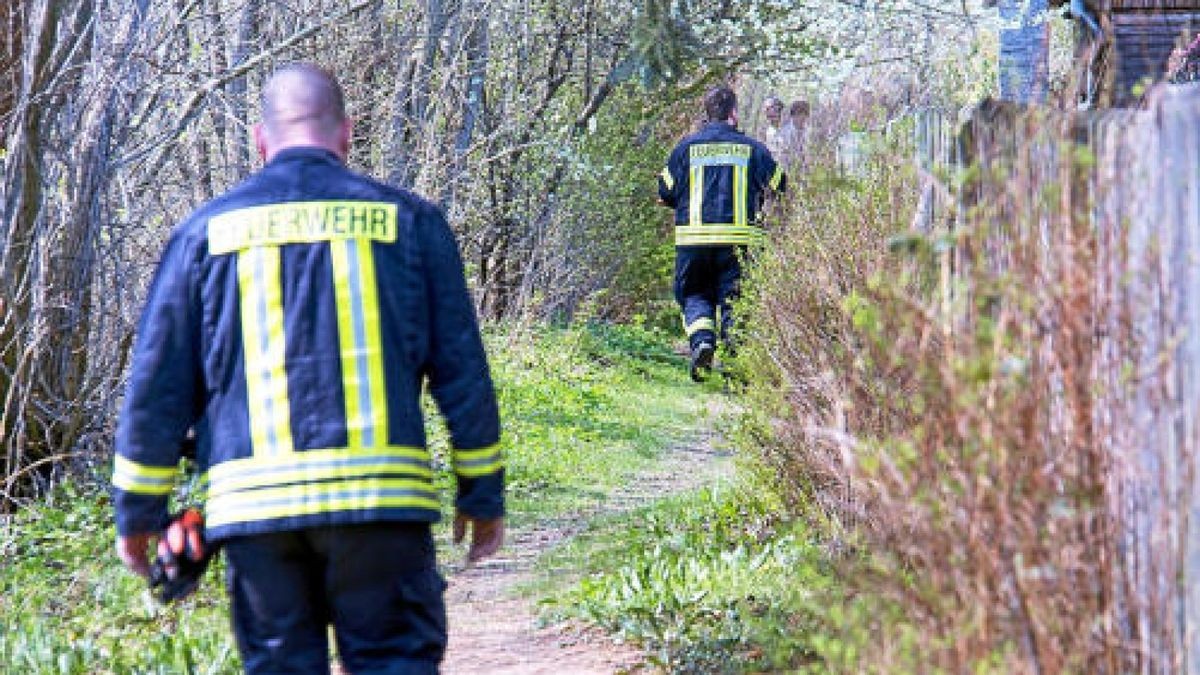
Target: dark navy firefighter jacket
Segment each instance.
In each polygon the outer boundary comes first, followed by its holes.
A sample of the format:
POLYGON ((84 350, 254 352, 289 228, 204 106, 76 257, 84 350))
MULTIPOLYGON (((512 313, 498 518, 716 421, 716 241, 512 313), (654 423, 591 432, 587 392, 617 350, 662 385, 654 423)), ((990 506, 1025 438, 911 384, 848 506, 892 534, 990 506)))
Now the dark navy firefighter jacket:
POLYGON ((685 138, 672 152, 658 180, 659 196, 665 204, 675 209, 675 241, 677 246, 722 246, 755 244, 761 241, 763 234, 757 223, 757 213, 765 188, 782 192, 787 185, 783 170, 763 144, 742 133, 727 122, 709 122, 698 132, 685 138))
POLYGON ((449 425, 459 510, 472 517, 491 518, 503 515, 503 474, 496 400, 456 242, 440 210, 415 196, 351 172, 331 153, 314 147, 281 150, 263 169, 226 194, 203 206, 172 233, 154 278, 140 323, 119 427, 113 480, 118 531, 123 535, 157 531, 165 524, 167 501, 179 469, 181 444, 190 427, 194 430, 210 539, 318 526, 381 521, 437 521, 440 507, 419 402, 425 381, 449 425))

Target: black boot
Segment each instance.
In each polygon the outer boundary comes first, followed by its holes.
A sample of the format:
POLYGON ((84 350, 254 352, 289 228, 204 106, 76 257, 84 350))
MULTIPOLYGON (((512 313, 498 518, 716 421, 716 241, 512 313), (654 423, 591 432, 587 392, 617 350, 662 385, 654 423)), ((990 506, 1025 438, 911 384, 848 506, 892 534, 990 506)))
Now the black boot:
POLYGON ((694 382, 701 382, 705 380, 712 367, 715 351, 715 347, 713 343, 705 341, 697 343, 692 349, 690 363, 690 375, 694 382))

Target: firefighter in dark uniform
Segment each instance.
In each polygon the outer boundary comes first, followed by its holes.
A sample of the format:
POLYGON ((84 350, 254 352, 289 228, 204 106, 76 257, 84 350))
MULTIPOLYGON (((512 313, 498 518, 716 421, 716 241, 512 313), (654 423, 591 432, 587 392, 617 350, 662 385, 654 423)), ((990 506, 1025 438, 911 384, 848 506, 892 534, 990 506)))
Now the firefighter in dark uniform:
POLYGON ((767 190, 781 192, 787 187, 784 172, 764 145, 737 130, 736 96, 730 87, 718 86, 705 93, 704 104, 708 122, 696 133, 683 139, 671 154, 658 180, 659 199, 675 211, 676 259, 674 293, 681 308, 691 354, 690 372, 693 379, 700 382, 713 364, 718 333, 728 349, 732 348, 733 315, 729 304, 737 297, 745 249, 761 242, 764 233, 756 219, 767 190))
POLYGON ((172 233, 157 270, 141 320, 118 430, 114 476, 118 555, 135 573, 148 574, 148 547, 162 529, 185 435, 192 429, 205 498, 206 538, 226 552, 233 627, 247 673, 328 673, 328 625, 333 624, 339 658, 348 672, 436 673, 447 641, 443 581, 436 570, 431 526, 440 516, 419 398, 426 382, 449 426, 457 485, 455 535, 472 529, 471 560, 494 554, 503 540, 503 475, 496 399, 455 239, 439 209, 411 194, 358 175, 344 165, 351 135, 340 88, 332 77, 315 66, 295 64, 276 72, 263 89, 263 121, 254 134, 266 166, 240 185, 200 208, 172 233))

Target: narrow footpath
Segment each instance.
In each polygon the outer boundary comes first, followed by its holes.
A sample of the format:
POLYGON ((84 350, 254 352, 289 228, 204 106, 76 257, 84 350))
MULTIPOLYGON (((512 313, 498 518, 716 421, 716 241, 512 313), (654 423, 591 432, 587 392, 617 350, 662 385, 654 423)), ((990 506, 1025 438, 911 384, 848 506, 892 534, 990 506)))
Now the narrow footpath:
MULTIPOLYGON (((504 548, 497 556, 478 566, 453 569, 447 576, 449 584, 447 595, 450 631, 449 646, 442 671, 448 675, 536 675, 565 674, 578 675, 640 672, 643 654, 635 646, 619 644, 599 631, 571 625, 537 626, 535 599, 519 597, 514 590, 533 578, 535 561, 543 554, 579 535, 593 519, 629 513, 663 498, 720 482, 733 473, 730 455, 715 432, 707 430, 664 452, 653 469, 630 480, 595 507, 510 532, 504 548)), ((565 576, 579 573, 575 570, 561 570, 565 576)))

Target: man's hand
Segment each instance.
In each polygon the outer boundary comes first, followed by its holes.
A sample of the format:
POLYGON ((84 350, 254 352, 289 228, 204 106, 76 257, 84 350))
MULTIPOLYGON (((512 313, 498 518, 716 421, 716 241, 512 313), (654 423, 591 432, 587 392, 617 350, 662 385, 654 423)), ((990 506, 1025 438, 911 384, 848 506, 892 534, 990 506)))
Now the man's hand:
POLYGON ((486 519, 473 518, 461 513, 456 513, 453 526, 453 539, 456 544, 463 542, 469 524, 472 530, 472 534, 468 557, 468 563, 477 562, 496 553, 502 545, 504 537, 504 518, 486 519))
POLYGON ((158 535, 149 533, 126 536, 119 536, 117 540, 117 554, 124 565, 133 572, 143 577, 149 578, 150 574, 149 551, 151 542, 158 535))

